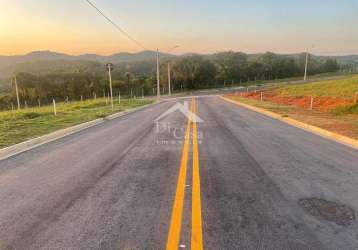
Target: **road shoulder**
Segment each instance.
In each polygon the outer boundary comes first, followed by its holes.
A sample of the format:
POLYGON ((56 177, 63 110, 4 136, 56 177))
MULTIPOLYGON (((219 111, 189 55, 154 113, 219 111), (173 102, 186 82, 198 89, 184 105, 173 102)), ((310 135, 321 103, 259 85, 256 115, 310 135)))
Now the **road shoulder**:
POLYGON ((332 140, 353 148, 358 150, 358 140, 353 139, 333 132, 311 125, 304 123, 288 117, 283 117, 282 115, 256 107, 234 100, 221 96, 220 98, 226 101, 245 108, 262 114, 274 119, 281 121, 290 125, 304 130, 315 134, 332 140))

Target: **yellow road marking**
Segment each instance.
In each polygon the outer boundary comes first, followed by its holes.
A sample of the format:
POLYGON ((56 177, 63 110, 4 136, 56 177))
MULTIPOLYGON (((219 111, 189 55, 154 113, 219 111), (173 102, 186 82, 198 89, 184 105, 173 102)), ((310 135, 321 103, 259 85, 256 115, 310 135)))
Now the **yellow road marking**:
MULTIPOLYGON (((178 178, 176 191, 175 198, 173 206, 170 226, 168 236, 166 248, 168 250, 177 250, 179 245, 180 236, 182 219, 183 209, 185 190, 185 184, 186 180, 187 166, 189 150, 191 123, 190 119, 188 119, 185 135, 183 148, 182 149, 182 155, 181 159, 180 170, 178 178)), ((193 102, 190 104, 193 105, 193 102)))
MULTIPOLYGON (((193 121, 193 135, 192 139, 193 151, 192 174, 192 221, 191 244, 191 250, 203 250, 202 235, 202 227, 201 204, 200 180, 199 164, 198 151, 198 139, 197 126, 196 121, 193 121)), ((192 104, 192 112, 196 115, 196 103, 194 98, 192 104)))

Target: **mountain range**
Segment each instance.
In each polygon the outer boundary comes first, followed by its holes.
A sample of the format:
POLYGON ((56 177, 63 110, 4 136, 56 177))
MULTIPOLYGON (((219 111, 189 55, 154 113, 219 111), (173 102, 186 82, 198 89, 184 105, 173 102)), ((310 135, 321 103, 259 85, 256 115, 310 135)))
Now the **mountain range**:
MULTIPOLYGON (((49 51, 35 51, 24 55, 6 56, 0 56, 0 68, 8 66, 13 64, 26 62, 41 61, 67 60, 70 61, 94 61, 103 63, 108 62, 116 63, 141 61, 152 60, 156 58, 156 51, 143 51, 136 53, 118 53, 107 56, 100 55, 94 54, 84 54, 76 56, 67 54, 49 51)), ((160 57, 169 57, 174 55, 164 53, 160 53, 160 57)))
MULTIPOLYGON (((71 55, 50 51, 35 51, 24 55, 4 56, 0 56, 0 78, 5 78, 17 71, 27 71, 34 73, 46 71, 46 67, 50 67, 51 69, 62 70, 66 70, 72 67, 86 67, 95 63, 103 64, 109 62, 116 64, 121 63, 128 63, 148 61, 154 61, 156 58, 156 51, 143 51, 136 53, 117 53, 107 56, 93 54, 71 55), (35 72, 31 71, 36 68, 35 72)), ((344 56, 314 56, 319 59, 325 59, 332 58, 337 60, 341 64, 358 64, 358 55, 346 55, 344 56)), ((164 53, 160 53, 160 57, 162 58, 179 57, 175 55, 164 53)), ((194 53, 180 55, 185 56, 195 55, 194 53)), ((258 56, 261 54, 252 54, 248 56, 258 56)), ((296 56, 300 54, 292 54, 292 56, 296 56)), ((207 57, 211 55, 203 55, 207 57)))

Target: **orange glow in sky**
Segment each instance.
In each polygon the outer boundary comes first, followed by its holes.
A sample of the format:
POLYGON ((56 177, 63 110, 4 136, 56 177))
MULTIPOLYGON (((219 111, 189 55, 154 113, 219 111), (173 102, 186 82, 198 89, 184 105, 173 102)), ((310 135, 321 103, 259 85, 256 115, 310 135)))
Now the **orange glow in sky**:
MULTIPOLYGON (((174 53, 184 53, 188 52, 207 53, 228 50, 241 51, 251 53, 270 51, 281 53, 292 53, 301 52, 313 45, 316 53, 327 54, 337 54, 358 53, 358 30, 355 26, 358 20, 358 2, 353 0, 320 2, 315 0, 285 1, 264 0, 260 4, 247 1, 226 0, 209 2, 205 0, 173 0, 169 1, 163 0, 149 1, 139 0, 125 1, 103 0, 91 0, 118 24, 144 45, 147 49, 154 50, 158 47, 161 51, 165 51, 177 44, 181 45, 174 53)), ((71 54, 97 53, 106 55, 121 52, 134 52, 143 50, 114 29, 111 25, 83 0, 74 1, 70 0, 55 1, 45 0, 13 0, 3 2, 0 11, 0 55, 24 54, 32 51, 49 50, 71 54)))

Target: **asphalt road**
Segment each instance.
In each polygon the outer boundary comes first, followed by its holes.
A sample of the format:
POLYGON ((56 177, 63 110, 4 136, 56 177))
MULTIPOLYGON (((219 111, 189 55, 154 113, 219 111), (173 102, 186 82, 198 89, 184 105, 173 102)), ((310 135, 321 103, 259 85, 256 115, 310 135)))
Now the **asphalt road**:
POLYGON ((285 249, 358 249, 358 224, 355 220, 351 225, 340 225, 309 214, 299 204, 299 199, 316 197, 344 204, 358 212, 358 154, 355 150, 229 103, 217 97, 204 97, 197 98, 190 107, 204 122, 192 123, 180 112, 171 113, 155 123, 158 117, 179 101, 175 100, 160 103, 28 151, 0 162, 0 249, 179 249, 285 249))

